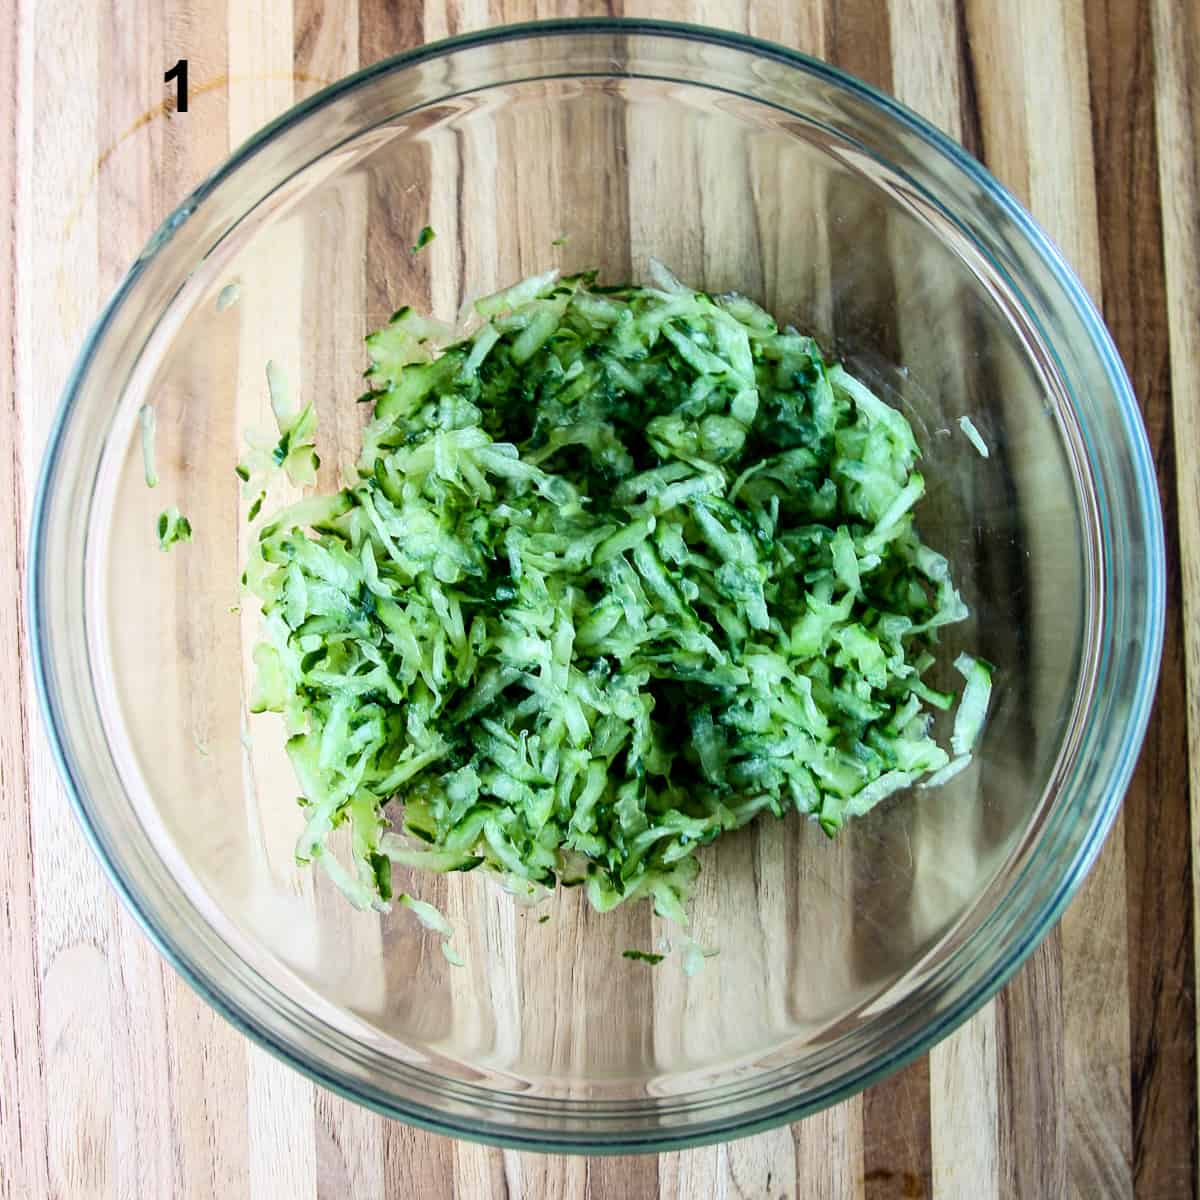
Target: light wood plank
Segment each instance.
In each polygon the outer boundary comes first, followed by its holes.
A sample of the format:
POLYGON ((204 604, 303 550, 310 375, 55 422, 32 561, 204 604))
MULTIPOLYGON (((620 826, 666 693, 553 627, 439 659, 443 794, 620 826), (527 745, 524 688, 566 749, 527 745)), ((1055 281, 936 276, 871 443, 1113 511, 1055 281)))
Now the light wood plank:
MULTIPOLYGON (((216 1195, 235 1197, 248 1194, 249 1132, 245 1121, 248 1042, 194 993, 175 972, 166 969, 163 984, 169 1060, 170 1110, 174 1132, 174 1195, 199 1200, 216 1195)), ((228 68, 225 0, 173 0, 164 7, 161 53, 164 68, 184 54, 189 60, 189 114, 171 115, 164 111, 155 117, 161 157, 157 164, 158 202, 153 209, 137 213, 138 238, 144 240, 167 209, 179 203, 229 151, 228 68)), ((167 98, 171 88, 143 62, 143 72, 152 87, 148 99, 167 98)), ((141 146, 144 140, 140 129, 130 140, 141 146)))
POLYGON ((314 1116, 313 1086, 308 1079, 254 1044, 247 1053, 248 1070, 245 1117, 247 1122, 249 1143, 249 1200, 271 1200, 283 1196, 300 1200, 314 1200, 317 1195, 317 1159, 318 1149, 314 1116))
MULTIPOLYGON (((258 1200, 280 1195, 311 1197, 317 1196, 317 1149, 315 1099, 312 1084, 254 1045, 247 1051, 246 1112, 249 1164, 249 1197, 258 1200)), ((227 12, 228 63, 231 82, 228 111, 229 141, 235 146, 293 103, 293 8, 289 0, 250 5, 231 0, 227 12)), ((239 399, 261 393, 261 365, 239 364, 240 378, 253 371, 254 381, 239 387, 239 399)), ((299 360, 298 347, 289 355, 287 344, 272 352, 290 366, 299 360)), ((238 309, 241 321, 254 320, 258 307, 243 303, 238 309)), ((299 296, 299 286, 282 302, 299 296)), ((265 337, 252 344, 268 344, 265 337)), ((290 842, 285 855, 290 859, 290 842)))
MULTIPOLYGON (((1006 996, 1001 1041, 1002 1062, 1008 1061, 1007 1037, 1025 1038, 1026 1023, 1062 1022, 1061 1042, 1065 1070, 1049 1070, 1037 1099, 1055 1111, 1065 1102, 1073 1152, 1065 1165, 1058 1162, 1066 1133, 1054 1122, 1054 1136, 1025 1151, 1014 1113, 1006 1121, 1005 1154, 1018 1153, 1022 1164, 1010 1167, 1009 1179, 1057 1178, 1054 1172, 1065 1168, 1072 1185, 1087 1195, 1098 1174, 1121 1191, 1129 1189, 1130 1103, 1129 1079, 1120 1069, 1129 1059, 1129 1009, 1123 827, 1118 822, 1091 877, 1060 925, 1061 961, 1050 946, 1038 952, 1038 962, 1006 996), (1042 997, 1030 990, 1039 980, 1049 989, 1042 997), (1061 1100, 1046 1088, 1064 1088, 1061 1100)), ((1102 293, 1085 39, 1081 5, 1074 3, 1049 5, 1029 4, 1006 6, 970 5, 971 43, 978 55, 983 141, 990 165, 1043 222, 1097 301, 1102 293)), ((1033 1081, 1019 1071, 1010 1077, 1009 1108, 1033 1081)))
POLYGON ((860 1097, 855 1097, 793 1125, 791 1131, 795 1152, 795 1174, 798 1187, 797 1194, 808 1200, 866 1200, 866 1183, 863 1156, 863 1105, 860 1097))
MULTIPOLYGON (((1075 1194, 1128 1195, 1132 1191, 1131 1163, 1130 1078, 1123 1065, 1129 1062, 1130 1015, 1126 913, 1124 823, 1119 818, 1090 877, 1061 921, 1066 1100, 1071 1150, 1068 1165, 1070 1185, 1075 1194)), ((1024 93, 1028 100, 1029 201, 1032 211, 1059 246, 1098 305, 1103 299, 1092 127, 1083 5, 1072 0, 1052 6, 1034 2, 1022 8, 1022 20, 1034 52, 1024 55, 1024 93)))
POLYGON ((661 1200, 687 1200, 699 1196, 711 1196, 718 1200, 753 1200, 810 1194, 806 1180, 814 1173, 811 1166, 807 1175, 799 1175, 795 1144, 789 1129, 782 1128, 755 1137, 724 1144, 660 1156, 658 1194, 661 1200))
MULTIPOLYGON (((166 210, 172 178, 166 160, 161 71, 147 72, 145 64, 163 61, 165 38, 162 5, 137 0, 120 13, 105 13, 100 23, 98 52, 103 74, 97 129, 102 166, 95 180, 99 235, 98 284, 101 299, 112 291, 141 250, 150 231, 147 219, 166 210), (139 136, 125 135, 138 126, 139 136)), ((114 1101, 112 1186, 116 1194, 147 1195, 169 1193, 179 1176, 178 1127, 172 1116, 167 992, 177 981, 134 921, 118 908, 107 958, 113 984, 110 1020, 114 1101)))
POLYGON ((1001 1165, 998 1141, 999 1107, 997 1080, 996 1004, 992 1001, 945 1041, 938 1044, 930 1053, 930 1110, 933 1195, 940 1197, 972 1196, 975 1200, 1001 1200, 1001 1165))
MULTIPOLYGON (((936 1046, 928 1059, 911 1065, 899 1076, 863 1097, 867 1129, 878 1124, 887 1134, 868 1143, 868 1197, 893 1197, 898 1186, 918 1194, 954 1185, 946 1161, 972 1164, 974 1184, 982 1195, 998 1195, 998 1121, 987 1119, 997 1111, 994 1051, 994 1014, 982 1013, 980 1030, 988 1030, 991 1016, 993 1058, 974 1090, 977 1107, 968 1121, 960 1116, 959 1087, 975 1084, 974 1076, 962 1070, 964 1058, 936 1046)), ((954 0, 894 0, 889 4, 892 86, 896 96, 954 139, 962 138, 962 91, 958 45, 961 34, 954 0)), ((971 331, 963 313, 930 314, 926 306, 900 306, 897 319, 900 361, 908 364, 927 342, 929 321, 935 320, 946 336, 938 373, 923 386, 940 393, 935 404, 968 407, 962 398, 972 393, 971 331)), ((980 836, 982 791, 975 792, 924 835, 912 838, 915 881, 938 880, 947 861, 975 862, 980 836)), ((911 262, 904 240, 896 230, 891 258, 899 294, 938 296, 945 285, 931 265, 911 262)), ((919 883, 908 903, 936 919, 949 902, 946 887, 919 883)), ((987 1046, 973 1029, 963 1035, 962 1048, 986 1059, 987 1046)), ((918 813, 915 833, 921 834, 923 814, 918 813)))
MULTIPOLYGON (((586 1157, 509 1152, 504 1154, 506 1177, 519 1180, 519 1185, 514 1195, 524 1198, 541 1197, 583 1197, 589 1193, 591 1163, 586 1157)), ((598 1196, 604 1193, 592 1192, 598 1196)))
MULTIPOLYGON (((22 275, 17 291, 17 393, 22 397, 20 458, 23 511, 28 512, 59 383, 66 377, 75 349, 99 301, 97 203, 85 168, 64 188, 61 163, 90 162, 97 149, 99 113, 99 10, 80 13, 69 45, 56 34, 57 13, 31 4, 22 8, 20 32, 22 94, 19 153, 24 168, 17 180, 16 236, 22 275), (79 92, 70 94, 60 85, 64 74, 75 81, 79 92)), ((115 1124, 132 1127, 132 1114, 113 1091, 112 1011, 115 985, 107 956, 113 945, 114 899, 74 823, 39 723, 30 723, 26 754, 35 885, 45 1111, 38 1154, 45 1158, 47 1193, 58 1196, 104 1195, 114 1187, 119 1167, 114 1160, 115 1124)), ((26 678, 25 704, 34 708, 31 682, 26 678)))
MULTIPOLYGON (((25 488, 20 459, 24 407, 18 385, 17 339, 20 333, 16 289, 21 251, 15 219, 0 224, 0 275, 14 282, 12 293, 0 299, 0 396, 6 397, 0 428, 0 561, 11 565, 0 583, 0 688, 11 698, 7 719, 0 723, 0 906, 0 962, 6 963, 7 979, 0 987, 0 1028, 8 1032, 0 1041, 0 1194, 15 1194, 23 1185, 41 1196, 50 1192, 44 1143, 46 1103, 42 1082, 42 1038, 29 783, 26 759, 30 718, 24 647, 25 488)), ((21 61, 19 32, 28 14, 22 13, 0 30, 0 181, 15 209, 20 170, 32 145, 31 54, 21 61)))
MULTIPOLYGON (((305 339, 301 402, 316 406, 322 454, 319 486, 335 489, 358 451, 362 412, 355 406, 360 328, 347 337, 346 323, 366 310, 366 266, 339 252, 343 243, 326 235, 329 225, 345 232, 346 244, 367 246, 368 197, 364 181, 356 178, 339 191, 322 213, 306 218, 302 299, 305 339), (339 313, 329 312, 329 296, 337 297, 339 313)), ((385 1149, 389 1123, 377 1114, 318 1087, 314 1089, 316 1141, 317 1198, 361 1197, 365 1200, 384 1200, 390 1194, 385 1149)), ((294 87, 297 100, 311 94, 330 80, 349 74, 359 66, 359 5, 353 0, 332 7, 309 0, 295 0, 292 20, 294 87)), ((384 945, 378 918, 347 911, 341 895, 330 895, 332 889, 317 887, 315 901, 323 928, 335 930, 357 972, 378 973, 384 945)))

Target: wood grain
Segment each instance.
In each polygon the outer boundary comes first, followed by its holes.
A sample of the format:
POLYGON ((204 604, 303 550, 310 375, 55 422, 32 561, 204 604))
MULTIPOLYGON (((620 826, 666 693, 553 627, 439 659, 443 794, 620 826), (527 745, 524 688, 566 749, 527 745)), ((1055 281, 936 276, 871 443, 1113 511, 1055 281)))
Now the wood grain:
MULTIPOLYGON (((18 0, 0 31, 0 178, 8 202, 0 222, 0 276, 12 282, 0 313, 0 558, 12 565, 0 582, 0 690, 10 698, 0 722, 0 1197, 429 1197, 816 1198, 1190 1197, 1198 1195, 1196 1003, 1200 909, 1200 152, 1200 7, 1186 0, 828 0, 799 4, 737 0, 429 0, 264 0, 128 0, 110 9, 55 0, 18 0), (1122 818, 1067 916, 999 997, 926 1057, 866 1093, 804 1122, 736 1143, 646 1158, 580 1159, 510 1152, 441 1138, 390 1122, 314 1086, 235 1034, 163 963, 111 894, 71 815, 35 712, 23 599, 26 530, 40 456, 59 392, 89 322, 158 221, 229 149, 324 81, 424 41, 509 21, 564 15, 621 15, 621 11, 740 29, 826 58, 897 95, 980 156, 1050 231, 1102 309, 1134 382, 1155 455, 1167 532, 1169 607, 1159 702, 1122 818), (190 58, 193 120, 171 115, 161 73, 181 55, 190 58)), ((396 217, 396 196, 345 197, 343 217, 371 228, 396 217)), ((382 311, 394 298, 396 264, 360 280, 368 309, 382 311)), ((793 265, 784 245, 761 246, 766 295, 793 265)), ((310 303, 326 263, 298 279, 296 304, 310 303)), ((424 205, 445 204, 438 230, 457 228, 449 200, 422 196, 424 205)), ((434 287, 418 262, 404 294, 434 287)), ((636 207, 616 217, 638 239, 636 207)), ((491 181, 517 203, 522 182, 491 181)), ((803 221, 804 180, 789 185, 803 221)), ((881 263, 880 296, 897 285, 881 263)), ((559 186, 549 163, 535 185, 559 186)), ((819 246, 806 270, 827 271, 819 246)))
POLYGON ((1193 201, 1200 187, 1200 17, 1195 6, 1160 0, 1151 6, 1150 21, 1154 57, 1152 106, 1156 122, 1169 371, 1156 378, 1154 421, 1167 520, 1174 595, 1168 619, 1168 694, 1160 693, 1160 717, 1172 742, 1142 756, 1150 800, 1162 799, 1170 822, 1147 847, 1138 877, 1145 888, 1141 928, 1154 937, 1140 973, 1147 1004, 1133 1072, 1140 1096, 1136 1166, 1139 1178, 1155 1176, 1177 1195, 1193 1194, 1197 1187, 1195 1014, 1200 866, 1200 595, 1200 421, 1200 277, 1190 268, 1200 250, 1200 206, 1193 201), (1186 1132, 1190 1147, 1152 1153, 1151 1138, 1167 1125, 1186 1132), (1190 884, 1192 900, 1190 915, 1170 894, 1190 884), (1170 866, 1164 874, 1148 860, 1162 856, 1170 866), (1191 804, 1184 809, 1189 777, 1191 804), (1190 1071, 1191 1082, 1176 1071, 1190 1071))
MULTIPOLYGON (((0 272, 13 283, 11 297, 0 306, 0 394, 6 398, 0 426, 0 502, 6 509, 0 524, 0 560, 12 565, 3 580, 0 602, 0 677, 15 703, 0 738, 0 961, 6 965, 6 981, 0 992, 0 1129, 0 1180, 15 1180, 38 1195, 47 1193, 46 1128, 40 970, 35 948, 36 933, 28 760, 29 723, 22 652, 25 483, 21 467, 22 437, 17 399, 16 304, 17 220, 14 202, 0 225, 0 272)), ((0 178, 13 191, 20 158, 20 89, 18 26, 10 21, 0 37, 0 178)))
MULTIPOLYGON (((1100 252, 1104 314, 1140 400, 1159 477, 1166 526, 1169 606, 1156 713, 1124 808, 1127 944, 1130 1027, 1099 1036, 1093 1095, 1117 1081, 1130 1091, 1132 1140, 1126 1127, 1092 1130, 1090 1173, 1094 1186, 1129 1187, 1139 1196, 1189 1195, 1196 1174, 1195 1049, 1195 998, 1191 915, 1168 900, 1172 889, 1188 887, 1192 872, 1189 830, 1185 649, 1180 562, 1180 521, 1173 503, 1177 471, 1194 478, 1186 459, 1177 459, 1171 400, 1171 366, 1178 349, 1169 345, 1158 146, 1155 125, 1154 56, 1172 49, 1154 38, 1150 8, 1096 0, 1086 5, 1099 222, 1106 234, 1100 252), (1130 1179, 1124 1177, 1115 1136, 1125 1139, 1130 1179), (1133 1069, 1124 1079, 1127 1053, 1133 1069)), ((1102 1023, 1101 1000, 1090 1006, 1102 1023)), ((1121 920, 1120 905, 1110 904, 1109 912, 1121 920)))

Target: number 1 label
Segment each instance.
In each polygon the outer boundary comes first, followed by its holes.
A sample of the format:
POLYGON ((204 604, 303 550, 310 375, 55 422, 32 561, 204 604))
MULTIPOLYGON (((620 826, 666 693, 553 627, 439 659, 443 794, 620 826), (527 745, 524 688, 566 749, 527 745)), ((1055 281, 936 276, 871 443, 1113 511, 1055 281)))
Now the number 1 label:
POLYGON ((177 100, 175 108, 178 113, 186 113, 188 109, 188 63, 186 59, 180 59, 164 74, 164 82, 169 83, 175 80, 177 89, 177 100))

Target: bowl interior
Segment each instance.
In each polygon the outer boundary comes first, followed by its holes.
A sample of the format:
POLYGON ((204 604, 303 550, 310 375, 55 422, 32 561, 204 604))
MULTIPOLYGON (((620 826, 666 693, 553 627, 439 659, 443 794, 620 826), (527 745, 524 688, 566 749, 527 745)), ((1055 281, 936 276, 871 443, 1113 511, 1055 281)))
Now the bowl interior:
POLYGON ((828 78, 702 45, 613 38, 583 71, 580 51, 551 40, 523 47, 520 71, 485 46, 379 75, 281 131, 208 196, 141 271, 138 311, 110 329, 103 387, 107 394, 86 523, 86 650, 98 725, 119 788, 101 800, 106 828, 160 928, 206 939, 208 987, 242 987, 293 1054, 335 1055, 346 1077, 386 1098, 416 1087, 406 1070, 429 1072, 430 1107, 487 1105, 569 1133, 601 1113, 654 1134, 676 1111, 771 1080, 886 1055, 890 1028, 937 1017, 921 997, 924 980, 979 929, 1025 857, 1053 800, 1070 731, 1090 688, 1095 552, 1089 492, 1060 371, 1005 271, 963 231, 952 204, 984 203, 963 184, 953 202, 912 181, 903 164, 915 151, 872 104, 828 78), (362 337, 405 303, 452 322, 465 300, 538 270, 598 267, 605 282, 642 278, 652 254, 699 288, 743 291, 821 342, 908 414, 921 442, 928 493, 918 515, 924 539, 948 556, 972 616, 943 635, 945 664, 965 648, 998 665, 993 706, 975 765, 944 789, 899 795, 831 841, 804 819, 766 820, 705 850, 691 933, 721 953, 689 979, 672 957, 656 968, 621 958, 624 948, 654 950, 678 935, 641 904, 598 917, 575 890, 529 908, 479 873, 395 881, 448 914, 467 966, 454 970, 408 913, 358 914, 320 877, 292 860, 302 821, 278 717, 246 715, 257 613, 239 594, 248 502, 233 471, 246 430, 271 429, 264 365, 273 359, 319 415, 320 486, 333 489, 352 467, 364 418, 362 337), (192 519, 195 542, 161 554, 153 536, 157 512, 172 503, 192 519), (156 409, 158 488, 143 484, 138 409, 156 409), (958 416, 972 416, 991 449, 985 460, 960 432, 958 416), (417 255, 409 248, 425 223, 438 236, 417 255))

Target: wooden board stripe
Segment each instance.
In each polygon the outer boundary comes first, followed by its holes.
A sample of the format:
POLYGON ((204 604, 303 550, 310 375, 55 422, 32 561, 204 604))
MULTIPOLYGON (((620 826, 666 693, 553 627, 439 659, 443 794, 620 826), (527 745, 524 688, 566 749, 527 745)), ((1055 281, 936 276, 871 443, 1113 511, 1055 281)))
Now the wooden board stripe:
MULTIPOLYGON (((23 545, 34 480, 54 400, 88 321, 159 218, 235 143, 323 81, 421 41, 524 18, 621 13, 620 0, 423 0, 419 3, 207 0, 132 1, 109 12, 53 0, 21 0, 0 36, 0 176, 11 204, 0 226, 0 274, 16 282, 0 311, 0 557, 14 566, 0 583, 0 687, 21 700, 0 733, 0 1197, 82 1196, 545 1197, 889 1197, 1198 1196, 1196 1004, 1200 862, 1200 281, 1200 8, 1173 0, 1017 0, 829 0, 803 5, 750 4, 745 0, 648 0, 635 13, 739 28, 826 57, 899 96, 982 157, 1048 228, 1103 308, 1144 409, 1167 518, 1170 604, 1162 681, 1146 749, 1117 830, 1067 917, 1000 997, 927 1057, 868 1092, 805 1122, 737 1143, 648 1158, 585 1159, 512 1153, 436 1137, 392 1123, 314 1087, 235 1035, 162 963, 112 897, 73 823, 36 720, 22 626, 23 545), (197 122, 171 120, 162 104, 162 69, 187 54, 197 122)), ((388 272, 363 284, 384 305, 388 272)))
MULTIPOLYGON (((1128 1031, 1107 1028, 1098 998, 1089 1006, 1096 1017, 1094 1082, 1098 1091, 1119 1081, 1130 1090, 1130 1128, 1094 1132, 1122 1138, 1123 1164, 1112 1141, 1106 1149, 1100 1136, 1074 1142, 1076 1153, 1092 1151, 1090 1186, 1142 1196, 1189 1194, 1196 1175, 1196 1051, 1192 913, 1171 897, 1186 894, 1192 875, 1185 706, 1184 627, 1179 567, 1180 525, 1174 501, 1177 472, 1171 398, 1172 359, 1179 348, 1169 345, 1155 94, 1154 56, 1173 49, 1154 37, 1150 7, 1091 0, 1086 7, 1098 213, 1105 235, 1100 248, 1104 315, 1133 382, 1148 429, 1166 521, 1169 609, 1157 709, 1138 771, 1125 801, 1123 820, 1127 890, 1124 915, 1118 902, 1111 905, 1111 915, 1128 923, 1127 962, 1119 965, 1128 980, 1130 1023, 1128 1031)), ((1093 935, 1086 952, 1103 958, 1105 944, 1093 935)), ((1111 995, 1112 975, 1096 986, 1111 995)))
POLYGON ((15 1180, 40 1195, 48 1191, 48 1162, 44 1151, 47 1119, 43 1087, 44 1057, 42 1043, 40 966, 37 955, 31 819, 28 805, 30 720, 25 663, 22 652, 24 539, 26 500, 22 456, 21 410, 17 390, 20 366, 16 346, 18 323, 17 271, 19 232, 16 213, 18 169, 28 154, 31 128, 19 118, 30 99, 20 57, 25 45, 13 20, 0 31, 0 178, 8 190, 9 214, 0 224, 0 275, 11 282, 11 293, 0 301, 0 396, 4 407, 0 422, 0 560, 9 565, 0 586, 0 676, 11 699, 10 715, 0 736, 0 957, 7 977, 0 990, 0 1072, 0 1181, 15 1180))
MULTIPOLYGON (((1200 252, 1200 207, 1195 202, 1200 185, 1200 14, 1191 8, 1163 0, 1152 5, 1155 100, 1158 141, 1171 368, 1169 393, 1178 399, 1171 407, 1179 540, 1178 557, 1182 598, 1182 629, 1187 679, 1187 737, 1191 789, 1190 830, 1192 915, 1191 946, 1177 946, 1176 955, 1192 954, 1192 979, 1180 981, 1180 991, 1196 996, 1195 973, 1200 962, 1195 943, 1200 924, 1200 642, 1195 633, 1200 621, 1200 471, 1196 470, 1195 449, 1200 443, 1200 413, 1194 400, 1200 387, 1200 279, 1191 267, 1200 252)), ((1197 1157, 1194 1137, 1190 1147, 1192 1184, 1195 1188, 1197 1157)), ((1196 1065, 1195 1041, 1182 1047, 1196 1065)), ((1177 1176, 1180 1193, 1188 1183, 1177 1176)), ((1178 1091, 1187 1094, 1182 1080, 1178 1091)))
MULTIPOLYGON (((1143 817, 1158 834, 1134 868, 1143 896, 1137 934, 1149 943, 1135 976, 1145 1003, 1132 1066, 1138 1107, 1135 1122, 1137 1179, 1158 1182, 1175 1195, 1197 1194, 1196 1038, 1197 936, 1200 931, 1200 618, 1200 410, 1200 278, 1194 268, 1200 254, 1200 16, 1194 5, 1155 0, 1150 7, 1152 75, 1143 86, 1154 93, 1142 106, 1151 110, 1134 137, 1148 139, 1150 119, 1156 123, 1159 215, 1147 210, 1144 196, 1137 199, 1145 225, 1161 220, 1167 310, 1158 317, 1166 321, 1170 371, 1155 375, 1147 419, 1158 436, 1155 446, 1161 479, 1174 480, 1174 496, 1164 487, 1172 574, 1164 682, 1160 689, 1158 742, 1149 744, 1140 767, 1150 786, 1143 817), (1163 1030, 1153 1018, 1163 1012, 1163 1030)), ((1155 191, 1143 153, 1141 177, 1152 196, 1155 191)))

